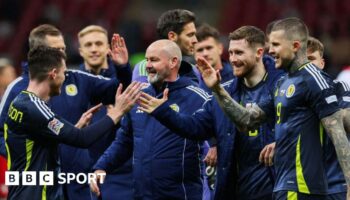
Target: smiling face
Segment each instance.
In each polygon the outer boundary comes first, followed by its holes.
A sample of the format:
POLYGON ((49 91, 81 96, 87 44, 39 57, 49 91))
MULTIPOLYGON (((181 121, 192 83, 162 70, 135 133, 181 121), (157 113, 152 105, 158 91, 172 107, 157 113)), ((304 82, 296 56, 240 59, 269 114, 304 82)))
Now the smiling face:
POLYGON ((170 59, 169 55, 165 52, 160 47, 155 45, 151 45, 147 50, 145 55, 147 63, 146 66, 146 70, 148 74, 148 79, 149 83, 154 84, 160 84, 162 83, 170 76, 171 72, 169 64, 170 59))
POLYGON ((242 39, 238 40, 232 40, 230 41, 229 50, 229 59, 231 64, 233 68, 234 74, 237 77, 241 78, 245 77, 251 73, 256 65, 258 61, 257 57, 256 56, 256 48, 251 47, 247 41, 246 39, 242 39))
POLYGON ((81 37, 79 39, 80 49, 79 47, 80 55, 83 57, 85 64, 88 68, 92 68, 96 69, 101 67, 103 66, 107 66, 107 56, 109 48, 108 41, 106 34, 105 34, 101 32, 94 31, 94 32, 87 33, 81 37))
POLYGON ((274 57, 276 65, 276 68, 281 69, 287 69, 288 65, 289 67, 293 61, 295 57, 295 53, 293 50, 293 42, 287 39, 286 35, 284 30, 277 30, 279 31, 274 31, 270 33, 269 38, 269 54, 274 57))

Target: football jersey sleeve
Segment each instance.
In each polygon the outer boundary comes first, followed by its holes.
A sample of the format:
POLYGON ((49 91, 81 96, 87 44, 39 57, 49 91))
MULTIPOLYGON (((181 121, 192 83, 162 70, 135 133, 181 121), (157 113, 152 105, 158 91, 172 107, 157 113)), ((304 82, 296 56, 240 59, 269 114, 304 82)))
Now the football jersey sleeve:
POLYGON ((305 99, 315 113, 318 115, 319 119, 321 119, 330 115, 339 110, 339 107, 336 93, 335 86, 332 79, 325 73, 321 71, 314 66, 308 66, 304 68, 308 73, 304 76, 304 80, 306 84, 305 87, 305 99))
POLYGON ((24 125, 23 127, 25 132, 31 134, 31 137, 38 139, 42 141, 49 140, 53 140, 64 143, 70 145, 84 148, 88 147, 93 144, 94 141, 101 137, 105 134, 109 133, 110 129, 114 126, 112 119, 107 116, 104 117, 96 123, 93 124, 82 129, 78 129, 72 124, 60 117, 54 114, 48 106, 42 101, 33 99, 32 106, 28 107, 27 114, 25 114, 24 125))
POLYGON ((336 92, 340 108, 350 108, 350 87, 346 82, 340 81, 335 81, 336 88, 336 92))

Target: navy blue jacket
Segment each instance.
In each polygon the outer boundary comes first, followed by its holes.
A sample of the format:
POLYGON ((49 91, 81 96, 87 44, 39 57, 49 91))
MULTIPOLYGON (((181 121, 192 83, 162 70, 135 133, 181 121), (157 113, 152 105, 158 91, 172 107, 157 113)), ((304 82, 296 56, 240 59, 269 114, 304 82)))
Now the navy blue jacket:
MULTIPOLYGON (((133 155, 133 169, 135 185, 135 199, 187 199, 191 199, 198 200, 202 199, 202 182, 200 178, 200 161, 199 156, 200 146, 199 142, 182 138, 173 133, 151 116, 141 111, 135 106, 128 114, 123 117, 121 125, 117 132, 117 138, 101 157, 93 168, 106 170, 108 174, 115 168, 119 166, 133 155)), ((190 79, 180 77, 177 81, 165 83, 163 86, 169 88, 169 107, 179 113, 191 114, 196 110, 202 106, 209 96, 201 89, 193 85, 190 79)), ((157 92, 153 86, 149 86, 143 91, 151 95, 159 97, 162 95, 162 90, 157 92)))
MULTIPOLYGON (((214 199, 218 200, 225 199, 235 199, 236 195, 236 183, 237 176, 236 171, 237 171, 235 155, 237 144, 234 143, 237 136, 237 131, 234 125, 224 114, 215 98, 212 98, 204 104, 202 108, 197 111, 191 116, 190 115, 178 114, 169 109, 169 104, 166 102, 155 110, 152 114, 155 118, 179 135, 191 139, 206 139, 215 136, 217 140, 217 146, 218 154, 216 187, 214 199)), ((264 62, 269 75, 266 82, 269 85, 273 88, 272 86, 281 74, 281 72, 274 69, 274 63, 270 64, 269 65, 270 59, 264 59, 269 62, 264 62)), ((240 79, 234 79, 231 84, 224 87, 227 92, 237 101, 240 101, 240 79)))
MULTIPOLYGON (((224 86, 226 86, 230 84, 231 82, 235 77, 233 73, 233 70, 231 65, 229 62, 222 60, 223 67, 221 71, 220 69, 221 83, 221 85, 224 86)), ((194 70, 197 75, 197 77, 201 77, 199 79, 199 87, 205 90, 207 93, 212 94, 212 92, 206 85, 200 73, 197 68, 194 68, 194 70)))

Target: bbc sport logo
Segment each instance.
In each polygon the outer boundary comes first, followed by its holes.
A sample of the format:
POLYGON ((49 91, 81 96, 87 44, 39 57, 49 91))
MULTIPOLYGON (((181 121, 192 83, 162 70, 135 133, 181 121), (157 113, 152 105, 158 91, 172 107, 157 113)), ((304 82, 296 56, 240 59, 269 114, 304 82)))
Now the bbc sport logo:
POLYGON ((5 184, 8 186, 20 186, 18 185, 29 186, 38 185, 42 186, 46 185, 47 186, 51 186, 55 183, 62 184, 70 184, 71 182, 75 182, 79 184, 89 184, 93 182, 95 183, 96 178, 100 176, 99 180, 99 184, 103 184, 103 180, 106 175, 105 173, 98 174, 92 173, 77 173, 79 174, 71 173, 59 173, 56 177, 52 171, 42 171, 38 172, 34 171, 25 171, 21 172, 15 171, 5 171, 5 184), (54 179, 57 178, 57 181, 54 179))

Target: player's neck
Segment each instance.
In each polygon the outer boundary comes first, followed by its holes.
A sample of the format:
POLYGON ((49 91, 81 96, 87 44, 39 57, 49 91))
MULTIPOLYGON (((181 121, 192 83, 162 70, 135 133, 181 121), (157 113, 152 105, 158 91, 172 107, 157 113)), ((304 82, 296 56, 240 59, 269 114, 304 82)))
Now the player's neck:
POLYGON ((288 71, 289 73, 293 73, 295 72, 304 64, 308 62, 306 55, 298 53, 295 57, 291 63, 290 68, 289 66, 288 71))
POLYGON ((266 73, 266 70, 262 61, 258 63, 248 75, 244 77, 244 83, 247 87, 251 88, 257 85, 264 77, 266 73))
POLYGON ((29 83, 27 90, 29 92, 33 93, 41 99, 45 101, 49 100, 50 96, 49 97, 50 91, 49 83, 48 85, 46 82, 47 81, 40 82, 39 84, 39 82, 35 80, 31 80, 29 83))
POLYGON ((214 68, 217 70, 220 70, 220 72, 223 68, 222 62, 220 59, 215 66, 214 68))
POLYGON ((85 65, 85 69, 96 75, 99 75, 102 69, 108 69, 108 65, 107 58, 102 65, 98 66, 92 66, 85 62, 84 65, 85 65))

